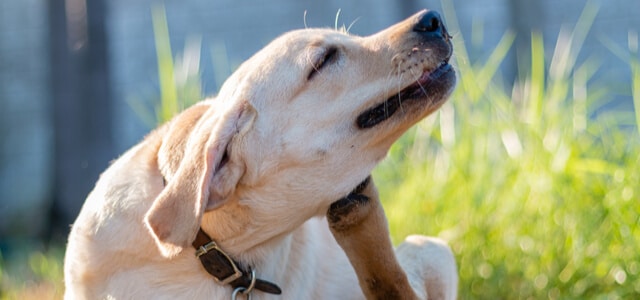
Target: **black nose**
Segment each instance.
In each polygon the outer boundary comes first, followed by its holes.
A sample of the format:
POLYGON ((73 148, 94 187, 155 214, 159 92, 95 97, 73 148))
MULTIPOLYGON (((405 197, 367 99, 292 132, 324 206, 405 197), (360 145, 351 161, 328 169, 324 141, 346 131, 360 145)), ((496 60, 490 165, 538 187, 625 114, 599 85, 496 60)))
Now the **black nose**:
POLYGON ((442 38, 448 39, 449 37, 445 27, 439 14, 435 11, 428 11, 423 15, 415 26, 414 25, 413 31, 426 35, 433 35, 438 36, 442 38))

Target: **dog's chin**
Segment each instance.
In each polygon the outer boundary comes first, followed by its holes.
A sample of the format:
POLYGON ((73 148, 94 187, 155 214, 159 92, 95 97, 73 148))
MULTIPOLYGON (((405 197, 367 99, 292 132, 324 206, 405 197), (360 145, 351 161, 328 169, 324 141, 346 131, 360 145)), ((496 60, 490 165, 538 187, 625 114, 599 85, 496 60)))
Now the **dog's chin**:
MULTIPOLYGON (((356 125, 361 129, 366 129, 371 128, 393 117, 399 109, 406 112, 408 110, 426 111, 430 112, 442 105, 447 100, 456 81, 454 68, 448 62, 443 61, 438 67, 431 71, 426 71, 414 82, 386 100, 367 109, 358 116, 356 120, 356 125)), ((423 113, 416 114, 424 117, 423 113)))

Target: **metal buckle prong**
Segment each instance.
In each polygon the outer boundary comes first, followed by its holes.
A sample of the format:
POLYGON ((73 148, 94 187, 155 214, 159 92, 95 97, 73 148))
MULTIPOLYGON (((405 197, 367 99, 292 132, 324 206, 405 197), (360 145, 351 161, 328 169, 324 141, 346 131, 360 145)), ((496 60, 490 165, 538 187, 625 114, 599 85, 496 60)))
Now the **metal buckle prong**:
POLYGON ((236 265, 234 261, 220 248, 218 246, 214 241, 212 241, 202 246, 196 250, 196 257, 200 258, 199 257, 207 253, 212 250, 215 250, 222 254, 225 258, 231 265, 233 269, 234 273, 223 279, 219 279, 214 276, 213 277, 215 281, 221 284, 228 284, 241 277, 242 273, 236 265))

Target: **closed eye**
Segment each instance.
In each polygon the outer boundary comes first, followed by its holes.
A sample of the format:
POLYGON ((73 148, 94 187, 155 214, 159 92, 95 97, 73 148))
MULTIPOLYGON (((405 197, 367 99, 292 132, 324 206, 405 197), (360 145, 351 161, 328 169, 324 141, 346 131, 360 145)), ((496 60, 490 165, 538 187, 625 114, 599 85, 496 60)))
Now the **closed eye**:
POLYGON ((331 47, 327 48, 323 55, 313 64, 313 68, 309 74, 307 80, 312 80, 315 75, 319 73, 321 69, 322 69, 329 64, 333 62, 337 59, 338 55, 338 48, 336 47, 331 47))

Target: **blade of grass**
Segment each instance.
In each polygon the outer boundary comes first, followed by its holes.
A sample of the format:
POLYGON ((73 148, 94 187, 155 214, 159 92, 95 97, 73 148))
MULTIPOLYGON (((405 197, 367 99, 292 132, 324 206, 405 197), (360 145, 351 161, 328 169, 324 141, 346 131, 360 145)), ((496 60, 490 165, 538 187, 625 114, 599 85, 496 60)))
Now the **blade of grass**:
POLYGON ((529 80, 528 78, 529 83, 528 106, 528 114, 527 121, 532 124, 538 124, 541 118, 545 94, 545 71, 544 44, 542 34, 538 32, 532 32, 531 37, 531 72, 529 80))
POLYGON ((160 123, 166 122, 178 112, 178 100, 176 84, 174 78, 174 69, 173 60, 169 36, 168 27, 164 5, 158 4, 152 7, 152 19, 157 58, 159 82, 160 86, 161 105, 158 113, 158 119, 160 123))
POLYGON ((549 110, 557 111, 559 103, 567 97, 570 88, 568 78, 575 67, 576 62, 579 53, 599 11, 599 6, 592 1, 586 2, 586 4, 576 24, 569 35, 565 28, 561 29, 549 69, 549 76, 548 91, 546 99, 550 103, 549 110))
POLYGON ((227 48, 225 43, 220 40, 214 40, 210 47, 211 58, 213 67, 216 90, 219 90, 223 83, 226 78, 230 75, 231 71, 231 67, 229 61, 229 56, 227 52, 227 48))
POLYGON ((456 65, 459 70, 459 73, 465 75, 460 77, 460 86, 474 96, 471 100, 473 101, 478 99, 482 92, 476 88, 476 78, 475 73, 469 61, 470 61, 462 33, 461 33, 455 10, 452 1, 442 0, 441 3, 446 21, 447 25, 448 31, 452 33, 453 37, 452 41, 455 49, 453 58, 455 59, 456 65), (475 94, 471 92, 475 90, 475 94))
POLYGON ((477 84, 479 90, 485 91, 489 83, 493 80, 495 75, 505 58, 507 54, 512 47, 515 40, 515 32, 508 30, 502 37, 495 48, 494 48, 486 61, 482 67, 477 74, 476 78, 478 78, 477 84))
POLYGON ((587 100, 590 93, 587 83, 596 73, 602 64, 602 62, 597 56, 593 56, 588 59, 574 71, 573 82, 573 99, 572 103, 573 109, 572 111, 573 115, 573 128, 575 133, 586 129, 586 125, 589 117, 587 110, 588 105, 587 100))
POLYGON ((553 56, 550 65, 550 77, 553 79, 566 78, 574 67, 579 51, 582 47, 598 12, 600 8, 592 1, 588 1, 583 10, 577 22, 569 36, 565 36, 566 32, 566 28, 561 29, 553 56))
POLYGON ((636 31, 630 30, 628 34, 628 50, 626 50, 608 37, 603 35, 599 36, 598 37, 602 44, 617 57, 623 61, 628 62, 630 67, 631 83, 631 94, 635 117, 635 123, 638 134, 640 134, 640 59, 638 56, 638 36, 636 31))
POLYGON ((640 60, 638 57, 638 39, 637 32, 629 32, 629 49, 631 53, 630 62, 631 73, 632 83, 632 95, 634 106, 635 113, 636 129, 640 135, 640 60))

